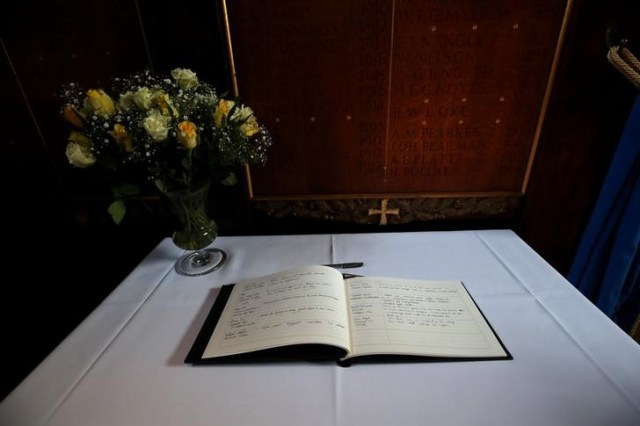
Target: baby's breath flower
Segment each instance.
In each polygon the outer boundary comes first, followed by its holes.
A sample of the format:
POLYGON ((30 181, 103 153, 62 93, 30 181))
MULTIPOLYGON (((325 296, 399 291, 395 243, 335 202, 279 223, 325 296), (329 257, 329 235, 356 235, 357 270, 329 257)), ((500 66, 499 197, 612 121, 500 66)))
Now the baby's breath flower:
POLYGON ((174 69, 169 77, 159 77, 147 70, 133 74, 128 77, 114 79, 111 89, 102 88, 85 90, 76 83, 66 84, 60 92, 62 100, 61 116, 75 128, 67 143, 66 154, 71 165, 81 168, 102 167, 115 184, 131 183, 143 186, 154 183, 153 187, 166 191, 196 188, 206 182, 223 182, 236 167, 244 163, 265 163, 267 149, 273 143, 266 129, 260 125, 252 109, 235 99, 223 99, 212 86, 199 80, 193 71, 186 69, 174 69))

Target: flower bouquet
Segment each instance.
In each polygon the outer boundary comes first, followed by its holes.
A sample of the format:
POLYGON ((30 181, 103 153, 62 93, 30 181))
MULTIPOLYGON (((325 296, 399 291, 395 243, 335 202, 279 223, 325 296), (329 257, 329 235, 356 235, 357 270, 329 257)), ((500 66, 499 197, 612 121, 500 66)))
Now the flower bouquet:
POLYGON ((66 84, 62 90, 63 105, 61 113, 64 119, 73 125, 66 148, 66 157, 71 165, 81 168, 100 168, 108 175, 114 199, 108 210, 115 222, 119 223, 126 214, 126 198, 140 193, 148 186, 156 189, 170 204, 183 225, 183 233, 174 233, 174 241, 179 247, 198 250, 212 242, 217 234, 214 222, 208 219, 205 208, 208 185, 218 182, 228 186, 237 183, 234 171, 241 164, 265 163, 267 148, 273 143, 267 129, 258 124, 252 110, 237 100, 225 99, 210 85, 199 81, 195 73, 187 69, 175 69, 166 77, 158 76, 148 71, 137 73, 125 78, 115 78, 111 90, 100 88, 85 90, 75 83, 66 84))

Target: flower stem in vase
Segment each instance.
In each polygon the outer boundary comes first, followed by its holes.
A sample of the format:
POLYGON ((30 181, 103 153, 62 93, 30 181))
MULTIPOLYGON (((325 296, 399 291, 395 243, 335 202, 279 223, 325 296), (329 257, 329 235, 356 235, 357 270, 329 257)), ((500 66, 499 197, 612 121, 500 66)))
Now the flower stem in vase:
POLYGON ((219 268, 225 261, 227 257, 226 253, 220 249, 206 248, 217 238, 217 226, 214 220, 210 218, 207 212, 207 205, 209 190, 209 184, 195 190, 180 190, 165 193, 165 197, 168 202, 170 208, 177 220, 177 228, 174 232, 172 238, 175 245, 183 249, 192 251, 182 256, 176 263, 175 270, 182 275, 190 276, 206 274, 219 268))

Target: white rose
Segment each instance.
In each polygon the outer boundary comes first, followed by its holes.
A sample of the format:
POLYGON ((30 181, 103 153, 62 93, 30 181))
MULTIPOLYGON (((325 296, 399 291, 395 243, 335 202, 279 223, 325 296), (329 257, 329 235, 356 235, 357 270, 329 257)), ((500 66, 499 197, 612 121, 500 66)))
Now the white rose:
POLYGON ((236 108, 230 119, 231 121, 238 122, 243 122, 250 118, 253 114, 253 112, 250 107, 244 106, 239 107, 241 108, 236 108))
POLYGON ((138 107, 144 110, 148 110, 152 105, 153 98, 153 94, 148 87, 142 87, 136 91, 133 95, 133 100, 138 107))
POLYGON ((197 77, 195 73, 188 69, 177 68, 172 71, 171 72, 172 77, 176 80, 181 88, 185 90, 193 88, 198 86, 199 82, 197 77))
POLYGON ((96 161, 96 159, 91 152, 90 149, 80 144, 73 142, 68 142, 66 149, 66 155, 68 160, 71 165, 81 168, 85 168, 93 165, 96 161))
POLYGON ((134 92, 128 91, 125 93, 120 95, 118 103, 123 109, 128 110, 132 108, 135 104, 134 96, 134 92))
POLYGON ((143 126, 146 131, 153 140, 158 141, 162 141, 167 139, 170 120, 170 118, 156 113, 148 116, 143 120, 143 126))

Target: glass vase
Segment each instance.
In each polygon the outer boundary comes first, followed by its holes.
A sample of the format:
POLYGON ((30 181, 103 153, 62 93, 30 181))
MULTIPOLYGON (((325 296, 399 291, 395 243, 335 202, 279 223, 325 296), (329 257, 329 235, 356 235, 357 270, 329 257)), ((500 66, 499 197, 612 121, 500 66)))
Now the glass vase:
POLYGON ((178 190, 164 193, 168 205, 176 220, 176 228, 172 236, 172 240, 176 246, 188 251, 178 259, 175 265, 175 269, 180 275, 191 276, 202 275, 214 271, 225 263, 227 256, 225 252, 216 248, 206 248, 217 238, 217 226, 214 220, 208 215, 209 184, 194 190, 178 190))

